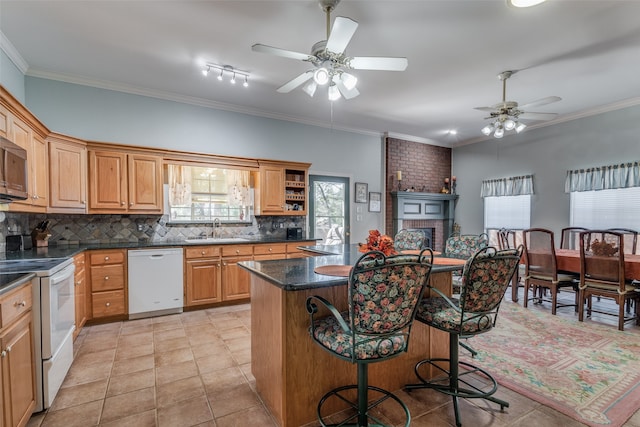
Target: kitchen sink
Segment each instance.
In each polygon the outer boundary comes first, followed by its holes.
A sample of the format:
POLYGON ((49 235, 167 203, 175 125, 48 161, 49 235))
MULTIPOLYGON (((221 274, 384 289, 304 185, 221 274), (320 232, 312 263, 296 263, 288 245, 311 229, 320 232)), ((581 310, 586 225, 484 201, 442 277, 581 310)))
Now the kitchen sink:
POLYGON ((250 239, 237 237, 224 238, 204 237, 192 237, 185 240, 188 243, 241 243, 250 241, 250 239))

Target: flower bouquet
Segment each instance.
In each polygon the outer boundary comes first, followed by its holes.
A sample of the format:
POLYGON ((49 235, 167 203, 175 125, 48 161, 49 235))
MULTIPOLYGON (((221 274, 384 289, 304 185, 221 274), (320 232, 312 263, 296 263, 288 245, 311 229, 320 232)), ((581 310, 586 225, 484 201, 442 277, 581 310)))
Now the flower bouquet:
POLYGON ((359 251, 365 253, 371 251, 378 251, 382 252, 386 256, 395 255, 398 253, 394 248, 393 242, 392 238, 387 235, 383 235, 377 230, 370 230, 366 241, 364 244, 360 244, 359 251))

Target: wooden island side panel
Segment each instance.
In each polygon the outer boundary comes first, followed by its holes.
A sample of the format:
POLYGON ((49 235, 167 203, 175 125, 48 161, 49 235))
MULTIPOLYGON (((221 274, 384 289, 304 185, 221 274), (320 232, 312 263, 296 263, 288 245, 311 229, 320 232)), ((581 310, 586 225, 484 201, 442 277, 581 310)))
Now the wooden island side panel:
MULTIPOLYGON (((252 372, 256 380, 256 388, 267 406, 282 427, 297 427, 316 420, 316 410, 318 402, 327 391, 343 385, 357 384, 357 366, 332 355, 313 342, 308 331, 310 319, 306 309, 307 296, 316 295, 324 297, 341 310, 347 309, 347 285, 296 291, 286 291, 252 273, 251 277, 252 313, 252 372)), ((430 357, 448 357, 448 334, 433 329, 419 322, 415 322, 412 329, 408 352, 395 358, 369 365, 369 384, 392 391, 401 389, 405 384, 415 382, 414 366, 418 361, 430 357)), ((451 293, 451 272, 431 274, 431 284, 444 292, 451 293)), ((339 411, 343 407, 325 408, 330 412, 339 411)))

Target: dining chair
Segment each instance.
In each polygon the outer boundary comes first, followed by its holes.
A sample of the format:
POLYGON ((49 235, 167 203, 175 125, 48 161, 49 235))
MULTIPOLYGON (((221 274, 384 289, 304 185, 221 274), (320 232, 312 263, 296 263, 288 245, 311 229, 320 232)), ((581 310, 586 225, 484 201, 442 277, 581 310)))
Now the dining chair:
POLYGON ((637 248, 638 232, 634 230, 630 229, 622 228, 611 228, 607 230, 623 234, 624 244, 624 249, 626 254, 631 254, 635 255, 637 252, 637 248))
POLYGON ((523 306, 528 308, 528 301, 532 300, 537 303, 549 301, 541 291, 548 289, 551 295, 551 311, 554 316, 558 307, 573 306, 576 310, 578 305, 577 294, 577 276, 569 274, 558 272, 555 250, 554 233, 550 230, 539 228, 532 228, 523 231, 525 269, 523 306), (576 293, 575 302, 571 304, 564 304, 558 303, 557 294, 563 288, 571 288, 576 293), (529 290, 533 290, 533 295, 529 298, 529 290))
POLYGON ((640 307, 638 303, 640 299, 640 293, 631 281, 625 278, 625 264, 624 235, 610 230, 591 230, 580 233, 580 275, 578 305, 579 322, 584 320, 585 300, 587 304, 586 312, 589 318, 593 312, 618 316, 618 329, 622 331, 626 322, 635 320, 635 325, 640 325, 640 307), (603 310, 594 309, 592 302, 592 296, 613 299, 618 306, 618 312, 614 313, 603 310), (625 305, 634 307, 634 312, 625 314, 625 305))
POLYGON ((587 231, 587 228, 581 227, 566 227, 561 230, 561 237, 560 248, 562 249, 579 250, 579 234, 583 231, 587 231))
MULTIPOLYGON (((366 253, 357 260, 349 276, 348 293, 349 309, 341 312, 327 300, 319 296, 311 296, 305 301, 311 320, 309 331, 314 342, 334 356, 357 365, 357 384, 340 386, 326 393, 318 403, 317 412, 319 423, 325 427, 328 414, 323 414, 323 406, 335 408, 337 403, 346 403, 355 413, 349 413, 340 423, 331 425, 358 426, 384 426, 373 409, 390 398, 400 405, 406 418, 405 427, 410 425, 411 419, 408 407, 394 393, 368 384, 368 364, 381 362, 400 355, 408 349, 411 328, 417 309, 431 272, 433 257, 432 249, 425 249, 418 255, 401 255, 385 257, 383 253, 375 251, 366 253), (357 390, 357 399, 353 400, 353 390, 357 390), (318 317, 321 310, 330 314, 318 317), (375 423, 369 425, 369 419, 375 423)), ((317 375, 326 375, 320 371, 317 375)))
POLYGON ((423 298, 419 305, 416 320, 434 328, 449 333, 449 357, 426 359, 417 363, 414 369, 419 383, 405 385, 408 391, 424 388, 430 388, 451 396, 453 400, 456 425, 461 427, 458 398, 476 398, 485 399, 498 404, 502 410, 510 404, 493 396, 498 387, 497 382, 489 372, 474 365, 459 360, 459 341, 461 337, 469 337, 487 332, 495 326, 499 309, 510 280, 518 266, 523 250, 521 246, 516 249, 500 251, 492 247, 483 248, 468 260, 463 269, 463 284, 459 299, 451 299, 440 291, 427 285, 434 296, 423 298))
POLYGON ((397 251, 408 250, 421 250, 425 248, 427 241, 425 233, 421 230, 416 230, 400 229, 394 237, 394 247, 397 251))
MULTIPOLYGON (((515 230, 511 230, 503 228, 498 231, 499 248, 502 250, 510 249, 514 249, 518 246, 517 241, 517 234, 515 230)), ((524 264, 519 264, 519 266, 516 270, 510 284, 512 288, 512 301, 517 303, 518 299, 518 289, 522 286, 520 282, 520 277, 524 277, 524 264)))

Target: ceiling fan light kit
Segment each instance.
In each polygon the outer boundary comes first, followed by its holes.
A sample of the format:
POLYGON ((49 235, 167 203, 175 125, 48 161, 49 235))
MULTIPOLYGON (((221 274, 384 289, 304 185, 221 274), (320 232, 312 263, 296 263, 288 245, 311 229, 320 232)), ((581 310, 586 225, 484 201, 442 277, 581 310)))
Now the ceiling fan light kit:
POLYGON ((528 126, 519 119, 548 120, 553 118, 558 114, 552 113, 547 113, 527 112, 523 110, 529 107, 544 105, 560 101, 561 97, 553 96, 544 98, 519 106, 517 102, 506 100, 506 81, 518 70, 508 70, 498 74, 498 79, 502 81, 503 91, 502 102, 490 107, 477 107, 476 109, 489 112, 491 114, 486 118, 492 121, 481 129, 482 135, 489 136, 493 133, 494 138, 502 138, 506 131, 514 131, 519 134, 528 126))
POLYGON ((356 88, 358 80, 356 76, 347 71, 356 69, 365 70, 404 71, 408 64, 407 58, 397 57, 348 57, 345 53, 345 49, 353 36, 358 26, 357 22, 349 18, 337 16, 331 28, 330 12, 339 4, 340 0, 319 0, 319 5, 326 15, 326 29, 327 39, 314 44, 311 50, 311 54, 300 53, 261 44, 253 44, 252 51, 270 54, 311 63, 315 67, 305 72, 286 83, 276 90, 280 93, 287 93, 302 85, 302 90, 313 98, 318 86, 328 85, 327 94, 329 100, 334 101, 341 98, 352 99, 360 94, 356 88))
POLYGON ((507 0, 507 4, 514 7, 521 8, 525 8, 534 6, 542 3, 546 1, 547 0, 507 0))

